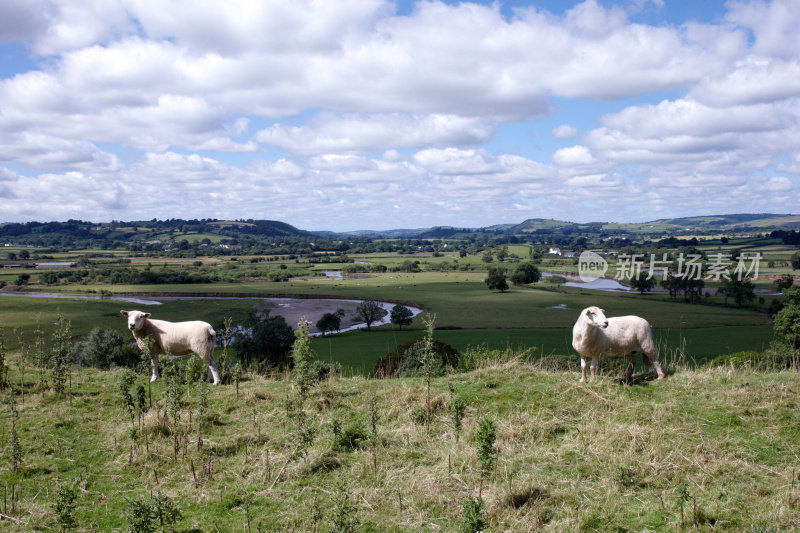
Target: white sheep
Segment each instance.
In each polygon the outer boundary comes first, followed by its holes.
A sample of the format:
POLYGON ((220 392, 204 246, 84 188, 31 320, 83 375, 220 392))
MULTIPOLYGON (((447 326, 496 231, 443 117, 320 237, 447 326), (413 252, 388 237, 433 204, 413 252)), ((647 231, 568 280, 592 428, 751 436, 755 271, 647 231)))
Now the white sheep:
POLYGON ((155 381, 159 375, 157 362, 160 354, 183 355, 194 353, 198 355, 208 366, 214 385, 219 385, 220 379, 213 356, 216 339, 216 332, 208 323, 201 321, 191 321, 174 323, 150 318, 151 314, 138 311, 124 311, 120 313, 128 319, 128 326, 141 350, 145 347, 144 339, 148 338, 153 342, 150 348, 152 369, 151 381, 155 381))
POLYGON ((599 357, 615 358, 620 357, 627 357, 628 365, 625 382, 629 383, 632 377, 635 363, 635 353, 641 350, 644 363, 655 367, 659 379, 663 378, 664 374, 656 353, 650 325, 647 320, 637 316, 627 316, 606 318, 602 309, 594 306, 583 310, 573 328, 573 347, 581 357, 582 382, 586 382, 586 358, 591 357, 591 376, 593 380, 596 376, 596 369, 599 357))

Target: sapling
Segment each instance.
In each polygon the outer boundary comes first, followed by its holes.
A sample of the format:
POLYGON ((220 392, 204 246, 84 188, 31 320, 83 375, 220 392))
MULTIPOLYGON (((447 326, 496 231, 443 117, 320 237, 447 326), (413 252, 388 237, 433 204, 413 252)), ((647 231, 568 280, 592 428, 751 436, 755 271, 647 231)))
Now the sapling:
POLYGON ((77 527, 77 522, 74 517, 75 501, 77 497, 75 487, 75 483, 70 484, 66 483, 60 483, 57 488, 56 493, 56 497, 54 505, 54 510, 56 514, 59 531, 63 532, 72 530, 77 527))
POLYGON ((45 347, 44 335, 41 324, 42 318, 41 312, 36 317, 36 325, 33 334, 34 336, 32 352, 32 356, 39 373, 39 389, 43 390, 47 388, 47 372, 50 361, 50 356, 45 347))
POLYGON ((118 388, 120 396, 120 401, 124 410, 127 412, 131 419, 131 423, 133 424, 135 420, 135 414, 137 408, 135 398, 130 394, 130 389, 136 379, 136 374, 131 370, 126 368, 121 371, 118 378, 118 388))
POLYGON ((489 417, 483 417, 479 422, 475 437, 479 462, 481 482, 481 489, 479 492, 479 498, 482 491, 483 481, 489 477, 493 470, 495 462, 496 452, 494 446, 496 438, 496 430, 494 422, 489 417))
POLYGON ((463 420, 466 409, 466 401, 461 396, 453 395, 450 402, 450 413, 457 444, 459 441, 460 433, 463 427, 463 420))
POLYGON ((12 472, 17 472, 19 467, 23 460, 23 452, 18 433, 18 427, 19 414, 16 408, 16 401, 13 391, 7 394, 11 415, 11 425, 9 437, 9 461, 12 472))
POLYGON ((689 486, 687 482, 683 480, 678 486, 676 490, 678 498, 678 505, 680 509, 681 517, 681 528, 683 528, 685 523, 684 516, 684 504, 688 502, 690 498, 689 493, 689 486))
POLYGON ((294 362, 293 376, 295 385, 300 396, 301 402, 305 399, 310 388, 313 382, 313 367, 312 363, 315 356, 310 344, 309 331, 310 322, 306 321, 304 316, 302 317, 295 332, 295 340, 292 347, 291 356, 294 362))
POLYGON ((59 313, 53 334, 53 344, 52 351, 53 367, 51 373, 51 377, 53 384, 53 389, 56 394, 61 394, 65 392, 67 380, 69 379, 70 395, 71 397, 71 348, 70 344, 71 332, 71 324, 65 317, 63 313, 59 313))
POLYGON ((173 500, 160 490, 155 494, 151 498, 153 513, 160 523, 163 532, 165 526, 169 526, 170 533, 175 532, 175 522, 183 518, 181 511, 173 500))
POLYGON ((4 331, 2 327, 0 327, 0 389, 5 389, 8 384, 7 375, 8 377, 8 367, 6 363, 6 355, 5 344, 4 331))
POLYGON ((177 426, 180 420, 181 411, 184 407, 185 379, 185 373, 174 361, 170 361, 164 368, 165 394, 168 413, 174 425, 177 426))
POLYGON ((426 385, 426 417, 425 421, 426 429, 426 433, 430 434, 431 410, 431 404, 430 400, 431 392, 431 378, 439 372, 440 365, 435 355, 433 347, 433 333, 436 316, 428 314, 422 320, 426 328, 426 335, 423 342, 422 357, 421 361, 422 365, 422 370, 426 385))
POLYGON ((337 485, 336 489, 333 496, 333 507, 332 514, 330 518, 330 531, 337 533, 352 533, 358 530, 360 522, 357 508, 352 502, 349 491, 344 483, 337 485))
POLYGON ((379 416, 377 404, 377 398, 375 395, 371 395, 368 402, 372 446, 373 456, 373 466, 375 471, 377 472, 377 457, 378 435, 378 428, 379 416))
POLYGON ((486 514, 486 506, 484 501, 480 496, 474 499, 469 495, 463 502, 461 521, 459 528, 459 533, 479 533, 485 531, 487 527, 486 514))
POLYGON ((139 499, 128 500, 127 516, 129 523, 129 533, 155 533, 156 529, 156 521, 157 517, 152 500, 139 499))

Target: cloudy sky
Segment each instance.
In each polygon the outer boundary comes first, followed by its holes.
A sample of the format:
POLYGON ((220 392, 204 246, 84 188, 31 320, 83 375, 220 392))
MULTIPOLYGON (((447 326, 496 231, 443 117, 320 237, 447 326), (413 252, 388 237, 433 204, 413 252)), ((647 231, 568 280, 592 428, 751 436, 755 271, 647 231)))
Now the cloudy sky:
POLYGON ((0 222, 79 219, 96 221, 180 218, 276 219, 310 230, 416 228, 437 225, 476 227, 540 217, 582 221, 645 221, 661 217, 742 212, 800 213, 800 3, 796 0, 750 1, 676 0, 502 0, 473 2, 366 0, 3 0, 0 4, 0 222))

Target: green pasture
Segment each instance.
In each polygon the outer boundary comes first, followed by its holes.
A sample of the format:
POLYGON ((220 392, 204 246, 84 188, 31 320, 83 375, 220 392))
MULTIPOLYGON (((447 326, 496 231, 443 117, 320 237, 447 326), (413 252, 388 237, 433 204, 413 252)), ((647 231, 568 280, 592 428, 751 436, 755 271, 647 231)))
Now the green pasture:
MULTIPOLYGON (((751 350, 763 351, 773 338, 772 325, 729 325, 686 329, 654 328, 654 337, 660 357, 668 362, 683 358, 686 362, 700 364, 719 355, 751 350)), ((485 347, 489 349, 520 351, 534 348, 533 356, 573 354, 577 363, 578 357, 571 346, 572 332, 570 327, 548 327, 544 328, 435 330, 434 338, 452 345, 462 353, 469 348, 485 347)), ((323 337, 317 337, 312 340, 312 346, 319 359, 328 362, 337 362, 355 374, 370 374, 376 360, 395 348, 398 344, 424 335, 424 331, 419 329, 397 331, 381 329, 370 332, 361 330, 323 337)))

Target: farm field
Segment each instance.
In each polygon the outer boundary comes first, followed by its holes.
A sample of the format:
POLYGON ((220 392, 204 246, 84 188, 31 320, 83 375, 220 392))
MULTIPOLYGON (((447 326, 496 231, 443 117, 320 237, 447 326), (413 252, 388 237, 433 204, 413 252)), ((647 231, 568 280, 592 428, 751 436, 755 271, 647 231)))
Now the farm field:
MULTIPOLYGON (((482 279, 486 274, 471 272, 424 272, 420 273, 387 273, 359 279, 339 280, 317 277, 297 278, 281 283, 259 282, 176 285, 92 285, 92 293, 153 295, 162 294, 220 296, 216 299, 166 301, 163 305, 146 308, 156 316, 171 320, 203 319, 220 328, 225 316, 233 317, 234 326, 246 321, 254 300, 228 298, 224 296, 258 297, 299 295, 303 296, 324 295, 340 298, 371 299, 401 302, 421 307, 436 316, 437 338, 462 349, 483 344, 492 347, 536 348, 539 354, 573 354, 570 344, 571 328, 579 311, 591 305, 603 307, 609 316, 634 314, 646 317, 662 336, 663 351, 683 349, 687 358, 702 361, 720 354, 760 348, 768 343, 771 337, 769 317, 761 312, 717 305, 700 305, 669 301, 666 296, 652 295, 643 296, 567 288, 544 290, 527 287, 515 287, 504 293, 488 291, 482 279)), ((1 296, 0 301, 0 325, 10 330, 20 327, 23 337, 31 332, 37 316, 41 313, 43 330, 47 334, 61 311, 71 322, 75 339, 85 336, 94 327, 113 328, 128 336, 118 310, 144 307, 137 304, 107 300, 77 300, 1 296)), ((314 340, 315 345, 325 344, 321 354, 356 371, 370 370, 375 360, 394 346, 393 339, 405 339, 407 332, 394 332, 389 325, 368 333, 360 332, 314 340)), ((57 288, 66 292, 85 291, 85 286, 57 288)), ((419 316, 411 327, 420 328, 419 316)), ((54 288, 42 289, 54 293, 54 288)))
MULTIPOLYGON (((682 356, 690 363, 701 364, 719 355, 743 351, 764 351, 773 338, 772 325, 739 325, 735 326, 713 326, 680 330, 654 328, 654 338, 661 357, 673 361, 682 356)), ((471 348, 485 348, 495 350, 523 351, 532 349, 531 358, 535 360, 541 356, 568 355, 577 368, 580 360, 571 345, 571 328, 540 328, 457 330, 435 330, 434 338, 452 345, 462 353, 471 348)), ((312 345, 319 358, 327 362, 339 362, 347 371, 357 374, 369 374, 376 360, 401 343, 425 335, 423 330, 390 331, 385 328, 371 332, 359 331, 313 338, 312 345)))

